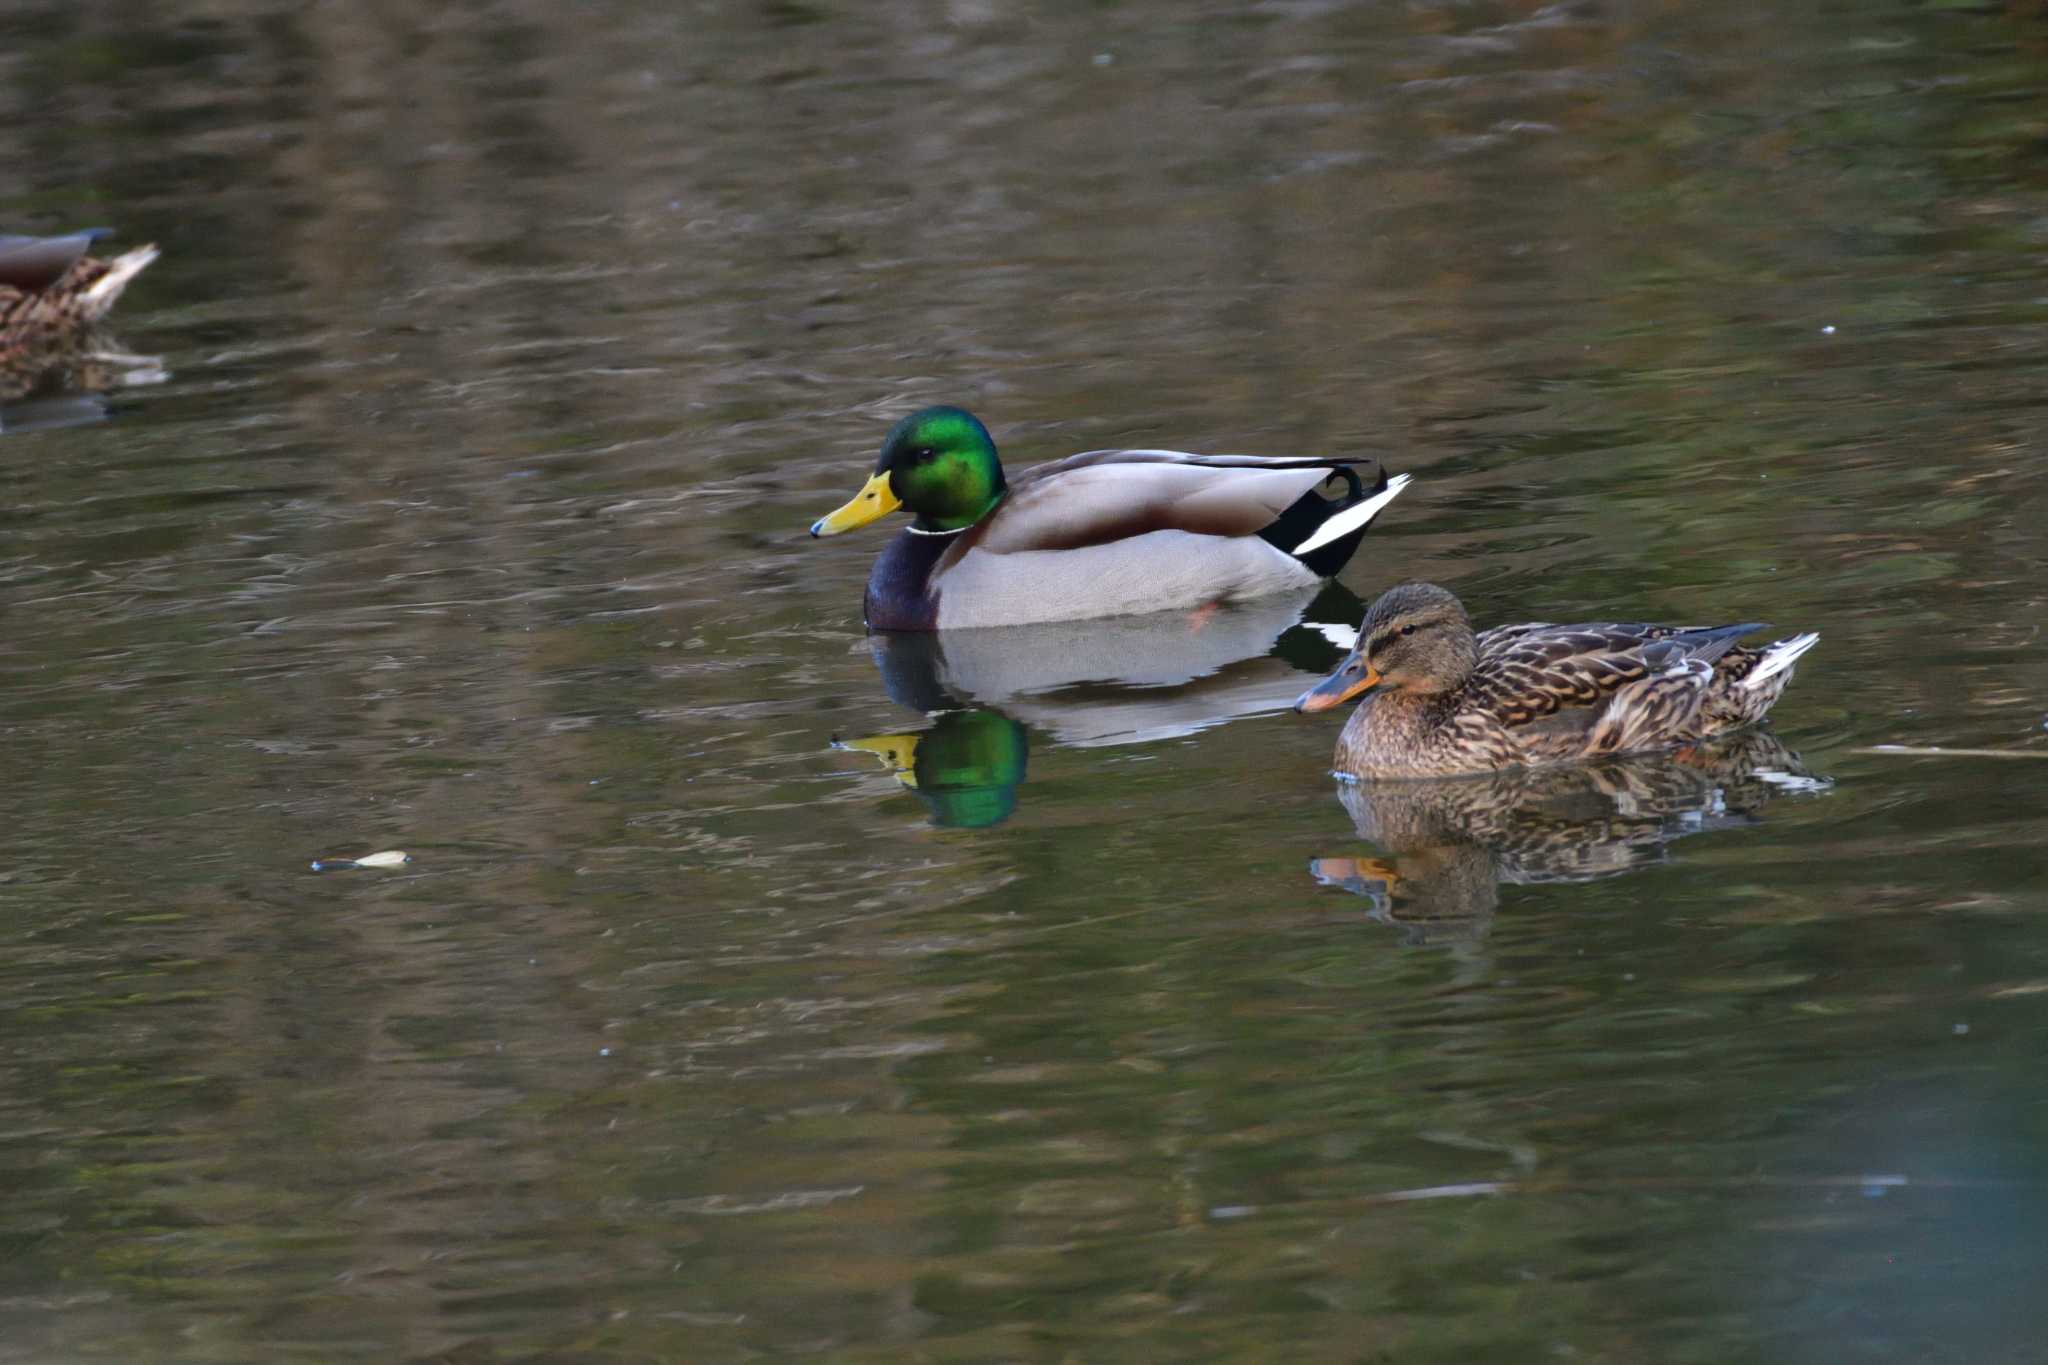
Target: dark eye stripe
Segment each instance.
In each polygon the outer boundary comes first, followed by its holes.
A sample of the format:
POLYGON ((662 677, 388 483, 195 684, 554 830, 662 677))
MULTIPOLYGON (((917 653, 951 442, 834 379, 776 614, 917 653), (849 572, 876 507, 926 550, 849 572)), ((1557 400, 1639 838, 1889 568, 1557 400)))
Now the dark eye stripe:
POLYGON ((1369 638, 1366 648, 1368 654, 1375 652, 1399 637, 1406 636, 1443 624, 1442 620, 1426 620, 1387 627, 1369 638))

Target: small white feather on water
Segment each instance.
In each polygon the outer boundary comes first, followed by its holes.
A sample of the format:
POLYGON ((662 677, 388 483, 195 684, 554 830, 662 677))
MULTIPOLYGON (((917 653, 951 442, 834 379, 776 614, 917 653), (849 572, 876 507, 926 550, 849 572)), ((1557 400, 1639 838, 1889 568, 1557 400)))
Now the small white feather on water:
POLYGON ((2048 750, 2025 750, 1978 748, 1956 748, 1937 746, 1911 746, 1895 744, 1881 744, 1849 751, 1854 753, 1905 756, 1975 757, 2006 759, 2048 759, 2048 750))
POLYGON ((311 870, 318 872, 357 869, 384 869, 404 866, 412 861, 411 854, 397 850, 386 850, 351 859, 316 859, 310 864, 311 870))

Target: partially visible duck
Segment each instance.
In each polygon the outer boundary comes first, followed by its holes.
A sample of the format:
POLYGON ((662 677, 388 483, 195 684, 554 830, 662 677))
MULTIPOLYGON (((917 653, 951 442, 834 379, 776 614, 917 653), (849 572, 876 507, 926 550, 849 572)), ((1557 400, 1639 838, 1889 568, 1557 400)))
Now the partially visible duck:
POLYGON ((96 228, 59 237, 0 236, 0 402, 49 391, 106 389, 123 384, 154 382, 164 377, 157 358, 126 353, 98 325, 134 277, 159 255, 155 246, 144 246, 107 260, 86 255, 89 246, 106 231, 96 228))
POLYGON ((0 235, 0 350, 34 343, 54 333, 88 328, 102 319, 136 275, 159 256, 158 248, 148 244, 107 260, 86 254, 96 239, 109 234, 107 229, 90 229, 55 237, 0 235))
POLYGON ((1510 625, 1475 634, 1463 606, 1451 592, 1434 584, 1407 583, 1386 591, 1368 610, 1356 647, 1332 676, 1297 699, 1296 710, 1315 713, 1370 692, 1347 721, 1336 746, 1335 770, 1359 778, 1448 776, 1678 746, 1758 721, 1782 695, 1798 658, 1819 639, 1807 632, 1756 649, 1736 646, 1738 638, 1766 628, 1761 622, 1707 627, 1612 623, 1510 625))
POLYGON ((916 517, 880 554, 867 583, 863 616, 873 630, 919 630, 1032 623, 1195 607, 1286 592, 1334 575, 1353 554, 1371 521, 1409 482, 1405 474, 1389 480, 1370 457, 1269 458, 1142 449, 1094 450, 1006 475, 986 427, 962 408, 939 406, 917 411, 891 428, 867 484, 848 503, 811 525, 812 536, 839 535, 904 507, 916 517), (1330 498, 1315 491, 1333 478, 1345 486, 1330 498))

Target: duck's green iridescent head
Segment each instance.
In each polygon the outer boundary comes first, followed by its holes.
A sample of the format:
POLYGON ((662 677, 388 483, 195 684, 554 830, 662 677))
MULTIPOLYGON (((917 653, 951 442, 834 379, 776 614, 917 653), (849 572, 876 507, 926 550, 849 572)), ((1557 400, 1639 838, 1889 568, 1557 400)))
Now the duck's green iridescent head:
POLYGON ((847 504, 811 525, 812 536, 832 535, 866 525, 900 506, 916 513, 916 530, 932 533, 952 532, 972 526, 994 510, 1008 489, 993 441, 982 423, 964 409, 935 405, 898 421, 886 436, 872 478, 847 504))
POLYGON ((961 828, 984 828, 1004 821, 1016 808, 1018 787, 1025 781, 1029 741, 1022 725, 991 709, 952 710, 940 715, 932 727, 920 733, 897 734, 834 742, 835 747, 868 752, 881 758, 903 785, 916 791, 931 812, 934 825, 961 828))

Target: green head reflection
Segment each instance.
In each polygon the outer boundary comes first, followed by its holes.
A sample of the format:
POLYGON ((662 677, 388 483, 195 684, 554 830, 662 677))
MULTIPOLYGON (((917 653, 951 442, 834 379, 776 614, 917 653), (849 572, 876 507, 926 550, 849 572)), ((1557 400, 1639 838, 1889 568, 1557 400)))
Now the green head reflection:
POLYGON ((942 713, 931 728, 921 732, 876 736, 839 743, 839 747, 870 753, 881 759, 927 806, 934 824, 944 827, 985 828, 1004 821, 1015 809, 1018 786, 1025 780, 1028 742, 1024 727, 993 710, 961 710, 942 713))

